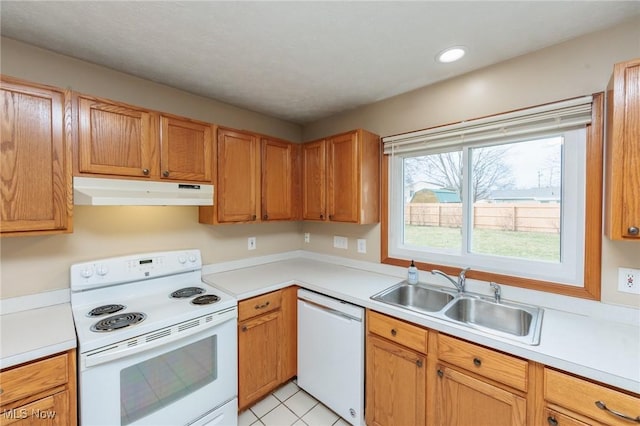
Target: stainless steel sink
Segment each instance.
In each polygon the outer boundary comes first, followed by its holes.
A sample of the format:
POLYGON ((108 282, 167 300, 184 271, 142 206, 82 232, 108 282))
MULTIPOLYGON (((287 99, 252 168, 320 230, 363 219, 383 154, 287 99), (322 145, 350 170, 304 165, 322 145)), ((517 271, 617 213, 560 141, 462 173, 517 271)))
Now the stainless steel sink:
POLYGON ((532 326, 539 318, 541 309, 532 307, 518 306, 508 304, 498 303, 478 298, 464 297, 460 297, 443 313, 447 318, 473 326, 511 335, 521 337, 528 336, 532 330, 532 326))
POLYGON ((421 312, 434 312, 439 311, 451 301, 454 297, 453 295, 444 291, 427 287, 420 284, 409 284, 405 281, 402 282, 383 291, 371 297, 372 299, 416 311, 421 312))
POLYGON ((371 299, 465 326, 493 336, 506 338, 530 345, 538 345, 540 340, 543 310, 535 306, 505 302, 498 302, 473 293, 458 294, 454 291, 450 292, 436 287, 430 287, 423 284, 411 285, 404 281, 371 297, 371 299))

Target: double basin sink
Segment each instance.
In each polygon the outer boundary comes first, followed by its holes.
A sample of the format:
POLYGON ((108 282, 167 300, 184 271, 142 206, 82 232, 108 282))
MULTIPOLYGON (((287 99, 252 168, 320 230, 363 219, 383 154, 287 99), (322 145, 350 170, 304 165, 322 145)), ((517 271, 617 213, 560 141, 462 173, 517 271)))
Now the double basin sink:
POLYGON ((413 285, 404 281, 371 297, 371 299, 426 315, 466 326, 494 336, 506 338, 530 345, 539 345, 543 312, 541 308, 527 305, 499 302, 482 296, 469 293, 458 294, 455 290, 450 291, 436 287, 432 287, 421 283, 413 285))

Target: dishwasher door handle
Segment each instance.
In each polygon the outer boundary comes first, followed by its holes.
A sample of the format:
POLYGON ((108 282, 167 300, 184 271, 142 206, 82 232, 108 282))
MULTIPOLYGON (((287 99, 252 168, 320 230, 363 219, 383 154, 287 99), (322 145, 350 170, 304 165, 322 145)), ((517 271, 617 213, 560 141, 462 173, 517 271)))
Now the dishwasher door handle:
POLYGON ((348 320, 353 321, 361 322, 361 319, 348 314, 326 306, 317 303, 306 299, 299 299, 304 303, 316 308, 337 316, 342 317, 348 320))

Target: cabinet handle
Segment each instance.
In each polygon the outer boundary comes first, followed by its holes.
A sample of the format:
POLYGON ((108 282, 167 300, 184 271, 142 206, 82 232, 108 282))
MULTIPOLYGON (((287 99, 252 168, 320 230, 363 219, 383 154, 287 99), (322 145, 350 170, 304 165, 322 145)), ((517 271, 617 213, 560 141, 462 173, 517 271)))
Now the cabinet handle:
POLYGON ((257 218, 257 216, 255 215, 254 216, 253 214, 252 219, 254 222, 257 218))
POLYGON ((329 215, 329 219, 332 220, 334 220, 334 215, 329 215))
POLYGON ((395 329, 391 329, 391 334, 392 336, 396 336, 397 334, 397 330, 395 329))
POLYGON ((640 228, 639 228, 635 226, 630 226, 627 231, 629 235, 631 235, 636 236, 640 234, 640 228))
POLYGON ((266 214, 264 215, 263 216, 263 220, 268 220, 268 215, 266 214))
POLYGON ((255 305, 254 309, 255 308, 257 310, 265 308, 269 306, 270 304, 270 302, 268 301, 264 303, 259 305, 255 305))
POLYGON ((549 416, 547 419, 548 424, 551 426, 556 426, 558 425, 558 421, 552 416, 549 416))
POLYGON ((324 219, 324 215, 322 214, 320 214, 320 219, 324 219))
POLYGON ((142 173, 145 175, 149 175, 150 172, 148 168, 147 170, 146 168, 142 170, 142 173))
POLYGON ((247 326, 245 325, 243 325, 241 329, 244 333, 245 332, 247 331, 247 326))
POLYGON ((164 170, 166 171, 163 171, 163 176, 165 177, 169 177, 170 173, 168 170, 164 170))
POLYGON ((474 357, 473 362, 476 367, 480 367, 482 363, 481 359, 477 358, 475 358, 474 357))
POLYGON ((444 376, 444 372, 440 369, 438 369, 437 372, 438 377, 441 378, 444 376))
POLYGON ((605 403, 601 401, 596 401, 595 404, 599 409, 606 411, 610 413, 619 418, 637 423, 640 423, 640 416, 638 416, 634 418, 625 414, 618 412, 607 407, 605 403))
POLYGON ((422 368, 423 364, 423 361, 421 359, 417 359, 416 362, 417 367, 422 368))

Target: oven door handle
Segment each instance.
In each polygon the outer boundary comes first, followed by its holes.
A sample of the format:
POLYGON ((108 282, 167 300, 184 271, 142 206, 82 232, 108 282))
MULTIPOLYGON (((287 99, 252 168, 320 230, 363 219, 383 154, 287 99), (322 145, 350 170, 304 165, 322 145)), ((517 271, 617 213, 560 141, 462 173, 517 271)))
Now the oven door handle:
POLYGON ((208 315, 171 326, 140 336, 135 337, 109 346, 103 347, 81 355, 84 368, 99 365, 110 361, 128 356, 162 346, 209 329, 230 320, 237 318, 237 308, 234 307, 217 313, 208 315))

